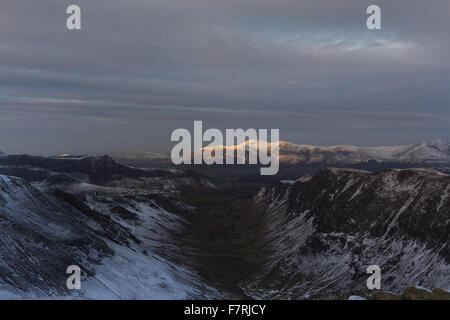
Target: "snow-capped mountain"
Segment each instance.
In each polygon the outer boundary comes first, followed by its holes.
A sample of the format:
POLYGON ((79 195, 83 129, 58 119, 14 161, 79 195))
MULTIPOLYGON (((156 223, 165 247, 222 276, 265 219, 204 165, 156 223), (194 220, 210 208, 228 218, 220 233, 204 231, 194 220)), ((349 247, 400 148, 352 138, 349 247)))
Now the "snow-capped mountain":
POLYGON ((365 147, 347 146, 339 146, 323 147, 307 145, 297 145, 282 142, 280 145, 280 157, 282 161, 290 163, 296 163, 300 162, 313 163, 319 162, 330 163, 353 163, 367 161, 373 159, 381 162, 385 161, 416 162, 427 162, 431 161, 442 162, 450 162, 450 144, 439 140, 431 142, 423 142, 415 144, 400 146, 365 147))
MULTIPOLYGON (((450 162, 450 144, 439 140, 430 142, 423 142, 409 145, 395 146, 365 147, 361 147, 348 145, 332 146, 327 147, 301 144, 301 145, 283 141, 280 141, 279 148, 279 159, 281 163, 294 165, 299 164, 312 164, 316 163, 333 164, 352 164, 374 160, 381 162, 428 163, 426 162, 441 163, 446 163, 450 162)), ((226 146, 206 147, 193 153, 193 157, 209 156, 222 153, 225 154, 228 150, 253 152, 257 153, 260 147, 263 146, 270 151, 273 144, 254 140, 250 140, 236 146, 226 146)), ((247 159, 248 154, 245 154, 243 160, 247 159)))
POLYGON ((247 293, 257 298, 327 298, 334 297, 349 291, 370 293, 366 287, 366 267, 377 264, 382 270, 382 291, 401 293, 406 287, 419 285, 425 287, 450 289, 450 176, 432 170, 418 169, 399 170, 395 169, 374 173, 350 169, 323 169, 311 176, 305 176, 296 181, 285 181, 263 188, 254 200, 264 212, 261 216, 268 227, 265 242, 271 252, 264 265, 265 270, 246 286, 247 293))

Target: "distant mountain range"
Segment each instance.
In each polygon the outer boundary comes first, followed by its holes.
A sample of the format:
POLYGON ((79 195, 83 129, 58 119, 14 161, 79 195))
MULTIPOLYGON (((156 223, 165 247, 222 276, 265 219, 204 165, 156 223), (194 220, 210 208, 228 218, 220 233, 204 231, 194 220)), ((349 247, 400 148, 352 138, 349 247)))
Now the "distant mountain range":
MULTIPOLYGON (((391 162, 402 163, 426 163, 431 164, 450 163, 450 143, 439 140, 423 142, 408 145, 390 146, 383 146, 365 147, 348 145, 326 146, 321 146, 302 144, 295 144, 290 142, 280 141, 279 157, 280 163, 286 165, 321 164, 336 165, 347 164, 354 164, 374 160, 381 163, 391 162)), ((117 153, 112 155, 112 157, 125 163, 140 166, 150 165, 171 166, 171 161, 170 156, 158 153, 117 153)), ((228 149, 252 151, 258 151, 258 141, 252 140, 236 146, 219 146, 211 148, 206 147, 196 151, 192 154, 192 158, 199 157, 203 154, 212 154, 221 153, 225 154, 228 149)), ((267 147, 270 151, 272 145, 269 143, 267 147)), ((248 160, 248 153, 244 158, 248 160)))
MULTIPOLYGON (((434 140, 436 141, 422 142, 407 145, 391 146, 375 146, 371 147, 347 145, 326 146, 322 146, 303 144, 296 144, 284 141, 280 141, 279 157, 281 164, 293 165, 310 164, 320 163, 325 164, 354 164, 374 160, 380 162, 417 163, 450 163, 450 143, 442 140, 434 140)), ((162 153, 142 152, 137 153, 116 153, 110 154, 112 158, 127 164, 142 166, 150 165, 159 166, 169 166, 172 164, 170 156, 162 153)), ((237 146, 219 146, 212 148, 205 147, 192 153, 192 157, 196 157, 207 151, 213 155, 219 152, 225 153, 228 149, 252 151, 258 151, 258 141, 251 140, 237 146)), ((50 158, 73 159, 85 157, 85 155, 79 155, 64 154, 50 158)), ((8 154, 0 150, 0 155, 8 154)), ((271 149, 271 142, 266 148, 271 149)), ((266 144, 265 142, 259 142, 259 145, 266 144)))
POLYGON ((371 160, 386 162, 396 161, 401 162, 450 162, 450 144, 439 140, 430 142, 422 142, 414 144, 399 146, 360 147, 349 145, 325 147, 306 145, 297 145, 285 142, 281 142, 280 147, 280 157, 282 162, 293 163, 315 163, 319 162, 330 163, 353 163, 371 160))
MULTIPOLYGON (((428 142, 422 142, 410 145, 394 146, 362 147, 348 145, 328 146, 301 145, 283 141, 280 142, 279 149, 279 158, 281 163, 290 165, 319 163, 332 164, 352 164, 374 160, 381 162, 395 162, 414 163, 431 162, 435 163, 450 162, 450 143, 439 140, 428 142)), ((225 154, 227 150, 231 149, 250 152, 254 152, 259 150, 259 146, 265 146, 266 142, 259 142, 255 140, 250 140, 237 146, 222 146, 210 148, 206 147, 193 153, 193 157, 200 157, 201 153, 214 156, 217 152, 225 154)), ((271 150, 272 144, 268 143, 267 149, 271 150)))

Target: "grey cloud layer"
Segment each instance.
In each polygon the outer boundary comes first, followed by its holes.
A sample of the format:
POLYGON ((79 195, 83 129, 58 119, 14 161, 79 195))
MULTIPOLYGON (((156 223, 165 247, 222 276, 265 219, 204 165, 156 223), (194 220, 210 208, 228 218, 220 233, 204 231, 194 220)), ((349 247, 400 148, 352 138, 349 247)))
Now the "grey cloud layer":
POLYGON ((378 1, 382 9, 383 30, 376 32, 365 30, 365 10, 369 3, 360 1, 226 0, 183 0, 147 1, 141 0, 51 1, 5 0, 0 5, 0 149, 13 152, 99 152, 147 150, 166 151, 169 147, 170 131, 181 126, 191 127, 193 120, 204 120, 209 127, 263 127, 280 128, 282 137, 300 143, 332 144, 337 143, 372 144, 407 143, 419 139, 449 138, 445 119, 449 119, 450 44, 447 40, 450 29, 450 6, 448 1, 378 1), (80 4, 83 12, 83 30, 74 33, 65 29, 65 8, 72 3, 80 4))

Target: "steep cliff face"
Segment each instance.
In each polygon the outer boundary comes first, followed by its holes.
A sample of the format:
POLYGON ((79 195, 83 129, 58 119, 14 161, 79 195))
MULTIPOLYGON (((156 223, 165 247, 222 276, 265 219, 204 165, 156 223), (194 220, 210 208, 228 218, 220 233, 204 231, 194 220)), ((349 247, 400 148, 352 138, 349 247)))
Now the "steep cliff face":
POLYGON ((294 181, 287 181, 263 188, 254 200, 265 212, 263 216, 269 229, 265 240, 273 253, 266 261, 264 274, 257 276, 255 281, 247 286, 247 291, 258 297, 283 298, 332 297, 349 290, 366 292, 367 265, 379 265, 382 271, 382 291, 400 292, 408 286, 420 285, 427 287, 450 288, 450 176, 424 169, 388 170, 376 173, 347 169, 324 169, 311 176, 294 181))

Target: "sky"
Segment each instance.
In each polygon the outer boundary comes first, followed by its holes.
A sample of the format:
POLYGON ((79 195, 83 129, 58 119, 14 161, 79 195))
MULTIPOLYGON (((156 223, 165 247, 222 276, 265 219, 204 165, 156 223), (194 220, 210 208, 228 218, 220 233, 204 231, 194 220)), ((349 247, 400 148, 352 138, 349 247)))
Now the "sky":
POLYGON ((204 128, 255 128, 280 129, 280 139, 301 144, 335 145, 340 144, 369 145, 397 145, 438 139, 450 140, 450 0, 391 0, 387 1, 323 0, 61 0, 2 0, 0 4, 0 150, 11 153, 52 154, 68 153, 169 152, 173 145, 170 141, 171 132, 178 128, 193 129, 193 120, 202 120, 204 128), (80 5, 82 30, 69 31, 66 27, 66 8, 73 4, 80 5), (373 3, 381 7, 382 30, 368 30, 366 8, 373 3))

